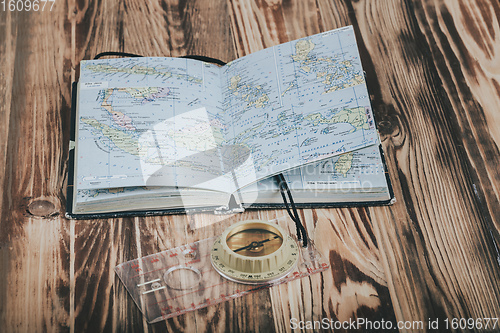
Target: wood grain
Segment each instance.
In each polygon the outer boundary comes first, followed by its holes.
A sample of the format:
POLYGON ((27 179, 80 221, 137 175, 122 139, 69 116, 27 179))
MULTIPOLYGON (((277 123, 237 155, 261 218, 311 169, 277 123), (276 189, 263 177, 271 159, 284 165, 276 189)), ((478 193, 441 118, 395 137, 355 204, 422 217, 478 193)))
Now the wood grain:
MULTIPOLYGON (((329 261, 331 266, 329 271, 302 279, 270 289, 272 302, 272 307, 275 320, 275 331, 289 331, 291 318, 301 321, 319 321, 323 318, 328 318, 342 322, 357 318, 364 318, 371 321, 391 320, 395 323, 395 317, 383 270, 378 253, 377 245, 365 209, 347 209, 304 211, 302 218, 306 222, 309 235, 314 240, 318 249, 329 261)), ((264 218, 274 217, 266 214, 264 218)))
MULTIPOLYGON (((271 293, 276 332, 290 330, 290 318, 305 321, 317 321, 326 318, 343 321, 351 318, 362 317, 372 321, 389 320, 396 321, 385 277, 378 256, 378 249, 365 209, 351 209, 321 210, 317 209, 310 215, 304 216, 309 232, 318 243, 322 253, 328 256, 332 267, 331 271, 272 289, 271 293), (328 289, 328 294, 319 292, 328 289)), ((231 1, 232 25, 235 32, 235 41, 239 57, 273 45, 321 32, 324 26, 329 24, 331 29, 347 25, 347 11, 345 7, 340 6, 330 13, 320 11, 314 2, 295 2, 281 5, 276 2, 261 2, 257 4, 252 1, 231 1), (324 13, 331 19, 340 20, 323 22, 321 17, 324 13), (345 9, 344 14, 338 9, 345 9)), ((325 6, 325 10, 331 10, 332 6, 325 6)))
POLYGON ((435 65, 446 93, 449 97, 455 119, 454 128, 458 141, 458 146, 467 157, 470 164, 471 178, 477 190, 482 209, 486 210, 485 218, 491 215, 493 226, 497 230, 496 235, 500 229, 500 169, 496 166, 500 165, 500 131, 498 127, 500 116, 498 109, 500 102, 500 69, 498 65, 500 27, 498 21, 500 14, 500 4, 496 2, 473 1, 460 3, 448 1, 441 3, 422 5, 416 4, 418 25, 431 48, 435 65), (434 24, 423 24, 421 22, 434 22, 434 24))
MULTIPOLYGON (((12 31, 12 13, 7 13, 0 22, 0 54, 3 55, 0 60, 0 66, 3 70, 0 73, 0 94, 2 102, 0 106, 0 165, 5 165, 6 161, 8 129, 9 127, 10 112, 12 96, 11 94, 13 81, 13 73, 15 57, 14 58, 16 43, 15 32, 12 31)), ((0 188, 3 188, 5 173, 0 171, 0 188)), ((3 200, 0 200, 0 213, 2 210, 3 200)))
POLYGON ((371 209, 374 227, 382 252, 398 320, 423 320, 433 316, 467 318, 499 316, 500 269, 496 260, 497 255, 489 226, 478 205, 470 177, 469 159, 456 148, 460 140, 460 132, 455 132, 456 117, 434 63, 426 56, 430 53, 430 47, 418 26, 412 3, 393 1, 375 6, 369 2, 359 2, 353 5, 355 13, 359 13, 358 23, 361 36, 371 36, 363 40, 372 59, 379 81, 380 93, 375 96, 383 107, 384 113, 376 115, 377 120, 391 122, 390 130, 384 138, 391 174, 395 181, 398 204, 385 209, 371 209), (376 19, 383 16, 385 21, 376 19))
MULTIPOLYGON (((146 324, 124 288, 111 270, 117 264, 133 259, 213 236, 221 232, 220 228, 196 235, 187 230, 201 230, 220 219, 214 216, 177 216, 113 220, 110 226, 101 226, 108 221, 79 221, 75 227, 75 294, 79 295, 83 287, 93 294, 82 298, 82 302, 75 301, 75 325, 93 331, 146 331, 151 330, 192 331, 213 326, 228 327, 239 324, 229 317, 225 318, 221 309, 230 308, 227 304, 218 305, 150 326, 146 324), (89 275, 93 279, 89 289, 89 275), (119 310, 123 304, 128 304, 123 310, 119 310), (98 309, 94 304, 101 304, 98 309)), ((227 22, 218 18, 226 12, 226 3, 213 1, 209 2, 173 2, 143 5, 133 2, 110 8, 105 4, 89 4, 76 14, 80 20, 76 25, 77 36, 82 36, 86 43, 76 40, 77 51, 88 59, 97 53, 110 50, 117 50, 153 56, 166 55, 177 56, 189 54, 205 55, 228 61, 235 57, 231 47, 222 47, 218 45, 230 45, 231 36, 227 22), (108 35, 109 41, 92 37, 99 32, 100 27, 88 22, 93 21, 120 27, 111 31, 116 35, 108 35), (138 19, 145 12, 148 16, 148 23, 138 19), (213 39, 222 42, 214 43, 213 39)), ((264 330, 270 320, 255 320, 253 305, 244 302, 247 315, 240 318, 239 323, 253 331, 264 330)))
MULTIPOLYGON (((10 12, 6 14, 1 33, 6 42, 2 52, 2 73, 7 76, 2 78, 6 85, 2 93, 7 95, 2 105, 2 139, 2 159, 6 157, 2 169, 3 177, 0 225, 1 263, 1 315, 3 331, 60 331, 68 328, 69 303, 67 297, 69 293, 69 254, 68 247, 69 233, 67 221, 57 216, 45 217, 32 215, 27 212, 29 204, 40 200, 53 205, 45 213, 57 215, 61 210, 63 195, 64 164, 67 154, 63 153, 62 147, 69 138, 63 129, 69 119, 62 115, 69 110, 70 96, 69 91, 70 63, 64 60, 70 57, 69 36, 66 31, 66 8, 64 4, 51 13, 10 12)), ((37 211, 45 216, 43 209, 37 211)))
POLYGON ((422 320, 426 319, 500 317, 500 233, 500 160, 499 143, 500 68, 497 63, 500 50, 500 6, 497 1, 478 0, 374 1, 253 0, 82 1, 57 1, 52 12, 0 12, 0 212, 0 325, 2 332, 49 331, 133 332, 180 331, 249 331, 253 332, 290 331, 290 319, 307 320, 365 318, 372 320, 422 320), (309 234, 320 251, 330 260, 331 270, 149 326, 112 270, 115 265, 135 258, 217 235, 237 220, 249 218, 270 219, 287 214, 283 211, 246 212, 235 216, 196 215, 80 221, 68 221, 62 216, 64 212, 71 82, 78 78, 78 63, 104 51, 122 51, 154 56, 204 55, 229 61, 260 49, 349 24, 354 27, 397 202, 389 207, 300 210, 309 234))

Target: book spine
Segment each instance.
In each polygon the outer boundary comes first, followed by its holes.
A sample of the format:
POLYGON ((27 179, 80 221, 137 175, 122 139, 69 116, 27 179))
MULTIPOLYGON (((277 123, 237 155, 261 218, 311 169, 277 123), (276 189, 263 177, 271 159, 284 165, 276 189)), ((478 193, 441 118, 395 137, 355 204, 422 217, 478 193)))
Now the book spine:
POLYGON ((75 200, 74 195, 74 180, 75 156, 76 114, 77 93, 78 83, 73 81, 72 85, 72 89, 71 108, 69 141, 68 164, 67 194, 66 201, 66 218, 73 218, 73 201, 75 200))

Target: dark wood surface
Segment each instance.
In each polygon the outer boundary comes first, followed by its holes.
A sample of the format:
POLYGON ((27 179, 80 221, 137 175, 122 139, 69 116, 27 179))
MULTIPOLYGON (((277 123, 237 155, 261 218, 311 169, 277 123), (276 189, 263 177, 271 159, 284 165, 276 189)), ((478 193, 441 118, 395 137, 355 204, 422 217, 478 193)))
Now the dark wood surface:
POLYGON ((76 331, 81 332, 232 331, 261 332, 290 330, 290 319, 315 321, 325 318, 340 320, 358 319, 426 322, 430 319, 474 318, 500 317, 500 110, 500 6, 497 0, 373 1, 308 0, 112 1, 57 1, 50 12, 0 12, 0 241, 0 326, 2 332, 76 331), (282 211, 249 212, 228 219, 204 215, 71 221, 64 218, 69 129, 71 82, 76 79, 79 60, 89 59, 99 52, 114 50, 157 56, 205 55, 227 61, 270 46, 350 24, 354 27, 397 202, 389 207, 300 210, 310 235, 332 266, 326 272, 173 318, 161 323, 148 325, 112 270, 114 266, 125 261, 219 234, 230 223, 245 218, 270 218, 286 214, 282 211))

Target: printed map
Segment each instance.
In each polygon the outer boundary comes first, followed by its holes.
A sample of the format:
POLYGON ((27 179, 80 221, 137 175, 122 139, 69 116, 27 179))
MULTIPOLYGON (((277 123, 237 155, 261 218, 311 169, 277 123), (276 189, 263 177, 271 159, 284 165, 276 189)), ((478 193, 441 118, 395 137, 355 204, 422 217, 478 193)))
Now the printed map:
POLYGON ((81 157, 92 156, 92 160, 86 160, 77 164, 79 189, 92 189, 141 186, 176 186, 180 183, 191 186, 222 176, 222 170, 213 150, 225 142, 222 136, 223 124, 217 115, 221 111, 220 76, 218 66, 187 59, 163 58, 133 58, 129 59, 114 59, 82 62, 78 107, 79 119, 77 154, 81 157))
MULTIPOLYGON (((272 47, 246 56, 221 67, 189 59, 171 58, 134 58, 82 61, 80 74, 78 112, 77 185, 79 190, 94 190, 107 188, 158 186, 198 187, 222 191, 235 191, 234 174, 237 178, 238 186, 243 186, 285 170, 375 144, 377 138, 362 69, 352 27, 347 27, 272 47), (226 160, 238 161, 236 169, 228 173, 228 164, 222 160, 221 147, 236 147, 225 151, 226 160)), ((353 154, 345 154, 338 158, 335 169, 338 174, 347 175, 353 164, 353 154)))
POLYGON ((370 190, 374 188, 385 188, 387 185, 385 177, 372 177, 376 175, 384 174, 385 170, 380 155, 378 145, 373 145, 365 148, 313 163, 303 167, 292 170, 284 174, 285 178, 291 189, 347 189, 370 190))
POLYGON ((376 139, 372 113, 361 64, 353 31, 351 26, 301 39, 269 48, 235 60, 222 68, 224 106, 223 117, 227 124, 226 131, 233 131, 225 136, 232 137, 231 143, 244 145, 251 150, 257 176, 279 173, 288 167, 292 167, 330 156, 354 150, 374 144, 376 139))

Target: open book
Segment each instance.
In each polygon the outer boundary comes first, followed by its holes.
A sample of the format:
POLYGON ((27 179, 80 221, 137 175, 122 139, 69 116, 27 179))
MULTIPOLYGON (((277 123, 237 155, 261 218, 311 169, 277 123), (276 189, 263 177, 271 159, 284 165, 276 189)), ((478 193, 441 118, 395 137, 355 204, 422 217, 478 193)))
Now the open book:
POLYGON ((97 216, 142 215, 193 210, 221 211, 230 207, 273 207, 282 203, 279 189, 272 176, 283 172, 298 206, 307 207, 369 202, 388 203, 392 196, 386 175, 363 72, 352 27, 345 27, 265 49, 235 60, 222 67, 193 59, 145 57, 81 61, 79 82, 73 88, 73 124, 68 187, 68 216, 73 218, 97 216))

